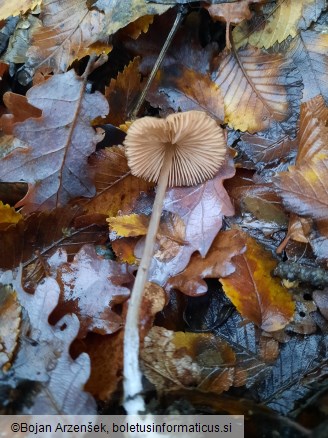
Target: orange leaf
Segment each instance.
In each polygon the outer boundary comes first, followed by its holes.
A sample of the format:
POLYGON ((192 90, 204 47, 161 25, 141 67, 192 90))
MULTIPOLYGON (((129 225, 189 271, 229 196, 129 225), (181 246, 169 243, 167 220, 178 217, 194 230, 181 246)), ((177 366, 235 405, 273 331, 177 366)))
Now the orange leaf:
POLYGON ((280 280, 274 278, 270 275, 277 263, 272 257, 270 253, 265 250, 251 237, 244 235, 244 237, 247 248, 246 252, 236 257, 232 260, 236 267, 235 272, 226 278, 220 279, 224 292, 230 299, 244 318, 253 322, 267 332, 277 331, 285 327, 292 320, 295 306, 287 290, 280 284, 280 280))
POLYGON ((15 211, 15 209, 11 207, 7 204, 3 204, 2 200, 1 202, 0 200, 0 226, 3 227, 6 223, 6 225, 11 224, 15 224, 19 222, 22 218, 21 214, 15 211))

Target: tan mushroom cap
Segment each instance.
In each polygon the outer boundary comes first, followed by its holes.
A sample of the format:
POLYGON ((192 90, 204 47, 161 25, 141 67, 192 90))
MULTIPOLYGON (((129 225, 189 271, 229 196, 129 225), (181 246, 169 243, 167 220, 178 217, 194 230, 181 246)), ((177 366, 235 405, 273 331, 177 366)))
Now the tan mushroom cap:
POLYGON ((159 119, 151 117, 146 117, 136 120, 129 128, 124 143, 129 166, 133 175, 137 176, 149 181, 157 182, 164 160, 165 151, 169 148, 174 147, 172 167, 170 171, 168 185, 172 186, 195 185, 213 177, 225 159, 226 149, 225 137, 222 129, 212 118, 202 111, 189 111, 170 115, 165 119, 159 119))

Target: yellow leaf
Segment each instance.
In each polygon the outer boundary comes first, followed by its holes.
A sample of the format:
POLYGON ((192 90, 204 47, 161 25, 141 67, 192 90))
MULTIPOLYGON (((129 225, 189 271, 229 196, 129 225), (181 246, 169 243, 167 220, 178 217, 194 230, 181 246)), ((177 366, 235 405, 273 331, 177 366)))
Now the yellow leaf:
POLYGON ((3 204, 1 200, 0 203, 0 224, 15 224, 19 222, 22 218, 22 216, 20 213, 16 212, 14 208, 10 207, 11 206, 7 204, 3 204))
POLYGON ((230 299, 242 316, 268 332, 272 332, 282 329, 292 320, 294 312, 295 305, 288 291, 281 285, 280 280, 271 276, 271 273, 274 269, 277 263, 272 257, 270 253, 262 248, 253 238, 245 235, 245 239, 247 248, 246 252, 233 258, 236 269, 234 273, 224 279, 220 279, 224 292, 230 299))
POLYGON ((111 230, 115 232, 118 236, 123 237, 132 237, 141 236, 147 234, 149 219, 146 215, 130 214, 132 215, 127 215, 107 218, 107 221, 111 230))

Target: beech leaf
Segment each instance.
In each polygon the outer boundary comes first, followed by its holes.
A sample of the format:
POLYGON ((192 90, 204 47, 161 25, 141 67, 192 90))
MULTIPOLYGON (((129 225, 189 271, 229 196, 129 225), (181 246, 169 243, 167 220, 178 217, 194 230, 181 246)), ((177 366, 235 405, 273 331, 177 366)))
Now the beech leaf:
POLYGON ((317 20, 321 12, 326 6, 325 0, 304 0, 300 1, 290 0, 278 0, 271 7, 261 20, 257 20, 256 24, 245 21, 235 28, 233 32, 233 38, 237 47, 244 45, 248 42, 252 45, 261 48, 261 47, 268 48, 273 46, 276 42, 280 43, 285 40, 288 36, 295 37, 300 30, 305 30, 312 22, 317 20))
POLYGON ((267 332, 271 332, 279 330, 283 328, 290 322, 293 317, 295 306, 287 290, 282 286, 277 278, 273 278, 270 274, 277 264, 269 252, 265 250, 251 237, 245 235, 246 251, 242 254, 234 257, 233 262, 236 268, 235 272, 227 277, 220 279, 224 292, 230 299, 242 316, 248 320, 253 322, 267 332))
POLYGON ((248 47, 238 51, 232 51, 224 50, 218 59, 218 71, 213 73, 212 78, 219 86, 224 99, 225 113, 225 122, 235 129, 252 132, 268 129, 274 121, 281 122, 289 118, 298 108, 301 92, 301 85, 299 75, 292 62, 288 60, 281 54, 268 54, 252 47, 248 47))

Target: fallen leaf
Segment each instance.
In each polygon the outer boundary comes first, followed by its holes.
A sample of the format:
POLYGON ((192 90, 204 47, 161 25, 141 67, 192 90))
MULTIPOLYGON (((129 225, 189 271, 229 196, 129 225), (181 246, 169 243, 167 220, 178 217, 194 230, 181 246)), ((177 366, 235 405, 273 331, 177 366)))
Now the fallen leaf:
POLYGON ((218 85, 224 98, 225 114, 225 122, 235 129, 252 133, 269 128, 274 121, 281 122, 289 118, 293 112, 298 110, 299 102, 301 95, 301 83, 299 75, 292 62, 280 54, 268 54, 252 47, 248 47, 237 51, 224 50, 217 60, 218 70, 211 75, 213 79, 218 85))
POLYGON ((318 307, 322 315, 327 319, 328 319, 328 289, 326 288, 322 290, 315 290, 313 293, 313 300, 318 307))
POLYGON ((91 396, 82 390, 90 372, 90 362, 86 353, 80 355, 76 360, 72 360, 68 351, 71 343, 79 331, 79 323, 76 315, 67 315, 55 326, 50 326, 48 322, 49 315, 57 304, 60 290, 56 280, 47 277, 38 287, 34 295, 26 294, 18 285, 17 292, 20 305, 26 310, 28 318, 23 321, 22 333, 19 349, 11 369, 11 374, 6 375, 11 385, 18 388, 21 380, 43 384, 36 386, 28 401, 23 403, 19 413, 24 414, 67 414, 85 414, 95 413, 95 402, 91 396))
POLYGON ((145 15, 138 18, 134 21, 128 24, 123 30, 124 34, 134 39, 137 39, 140 35, 141 33, 145 33, 148 31, 149 27, 153 22, 154 18, 154 15, 145 15))
POLYGON ((11 224, 15 224, 22 220, 22 215, 9 205, 7 204, 3 204, 2 200, 1 202, 0 200, 0 227, 2 228, 7 225, 11 224))
POLYGON ((231 258, 242 253, 245 249, 245 244, 244 240, 236 230, 220 231, 204 258, 197 254, 193 254, 187 267, 183 272, 169 279, 166 287, 177 289, 186 294, 192 296, 199 295, 207 292, 208 287, 204 279, 207 278, 215 278, 224 277, 234 272, 235 268, 231 258))
POLYGON ((45 82, 30 89, 27 93, 29 103, 43 110, 42 118, 31 118, 15 125, 14 136, 28 144, 28 151, 16 149, 2 159, 0 177, 6 181, 26 180, 29 184, 29 190, 24 199, 19 202, 16 206, 24 206, 25 213, 34 209, 48 209, 67 203, 73 196, 91 196, 95 193, 87 171, 87 156, 93 152, 98 139, 92 127, 88 125, 88 121, 93 119, 100 114, 105 115, 108 111, 108 106, 104 97, 99 93, 85 94, 85 81, 75 75, 74 69, 67 73, 54 76, 45 82))
POLYGON ((223 98, 219 86, 213 82, 208 74, 201 73, 179 64, 173 64, 168 67, 160 70, 152 86, 150 93, 147 94, 147 98, 153 106, 158 106, 163 110, 173 109, 175 111, 181 111, 198 110, 207 112, 213 118, 222 123, 224 119, 224 109, 223 98))
POLYGON ((269 252, 265 250, 251 237, 244 235, 247 250, 242 254, 234 257, 233 262, 236 268, 234 273, 225 278, 220 279, 224 292, 230 299, 237 309, 245 319, 253 322, 267 332, 273 332, 282 329, 292 320, 295 306, 288 292, 280 283, 278 279, 271 277, 271 273, 277 264, 269 252))
POLYGON ((41 0, 18 0, 13 3, 9 3, 4 0, 0 2, 0 19, 5 19, 11 16, 15 16, 26 12, 30 9, 34 9, 37 5, 41 3, 41 0))
POLYGON ((110 123, 117 126, 124 123, 128 118, 130 113, 133 108, 132 107, 142 90, 141 83, 141 76, 139 72, 140 57, 137 57, 124 68, 123 72, 119 72, 116 79, 111 79, 109 86, 105 88, 105 96, 107 99, 111 110, 106 118, 98 122, 100 123, 110 123))
MULTIPOLYGON (((164 285, 169 277, 173 276, 185 269, 189 262, 192 253, 198 251, 204 258, 219 230, 221 229, 223 216, 230 216, 234 214, 234 210, 229 197, 223 186, 223 180, 233 177, 235 170, 232 159, 227 156, 226 160, 214 178, 202 184, 191 187, 180 187, 168 189, 164 201, 164 210, 179 216, 185 224, 185 235, 184 240, 186 244, 182 245, 178 253, 170 260, 163 262, 153 257, 149 275, 149 281, 154 281, 160 285, 164 285)), ((141 252, 141 245, 138 250, 141 252)))
POLYGON ((108 216, 116 216, 119 211, 122 215, 132 213, 134 206, 139 198, 142 197, 142 192, 146 193, 153 188, 154 185, 132 175, 126 159, 123 146, 108 148, 98 151, 91 156, 89 162, 91 169, 94 169, 95 177, 96 194, 89 202, 83 202, 83 206, 87 213, 99 213, 108 216))
POLYGON ((31 117, 36 118, 41 117, 42 111, 39 109, 28 103, 27 97, 14 93, 10 92, 6 92, 3 97, 3 101, 10 113, 10 114, 3 114, 0 120, 1 128, 5 134, 13 134, 14 124, 18 122, 22 122, 31 117))
POLYGON ((307 30, 300 33, 291 43, 287 50, 287 54, 291 57, 301 73, 304 84, 303 98, 302 101, 305 102, 320 94, 322 95, 328 105, 328 87, 327 83, 328 55, 328 35, 325 33, 313 30, 307 30))
POLYGON ((288 36, 295 37, 300 30, 304 30, 308 28, 312 22, 317 20, 322 11, 326 6, 325 0, 304 0, 301 2, 293 0, 279 0, 268 8, 268 12, 264 14, 263 19, 257 21, 255 27, 250 23, 245 21, 235 28, 233 32, 233 39, 236 46, 239 47, 248 43, 259 48, 263 47, 267 49, 273 46, 276 42, 280 43, 285 40, 288 36))
POLYGON ((98 243, 102 240, 107 227, 90 224, 79 227, 74 224, 80 213, 79 209, 66 207, 47 212, 34 213, 26 217, 25 219, 4 229, 0 229, 0 265, 1 269, 13 269, 21 263, 23 264, 23 288, 29 292, 33 293, 37 285, 47 274, 48 265, 47 260, 55 253, 57 249, 65 249, 70 261, 83 245, 89 243, 98 243))
POLYGON ((33 72, 37 69, 41 68, 50 70, 56 73, 66 72, 71 63, 75 60, 94 53, 100 54, 104 52, 108 53, 111 49, 111 45, 107 44, 107 38, 105 32, 105 19, 104 14, 94 9, 89 10, 84 0, 43 0, 40 15, 42 22, 42 27, 38 28, 33 34, 32 39, 32 44, 27 53, 28 58, 25 68, 33 72), (98 41, 98 45, 94 44, 98 41))
POLYGON ((229 389, 234 383, 235 354, 227 343, 211 334, 205 333, 194 333, 174 332, 160 327, 154 326, 145 338, 141 354, 142 364, 145 375, 155 386, 159 392, 165 392, 179 388, 185 387, 189 388, 196 387, 204 391, 211 391, 219 394, 229 389))
POLYGON ((221 21, 226 23, 226 47, 230 50, 231 46, 229 35, 230 27, 231 24, 238 24, 244 20, 248 20, 252 17, 252 13, 249 8, 250 4, 254 3, 258 3, 263 0, 242 0, 237 3, 229 4, 213 4, 210 6, 205 6, 214 21, 221 21))
POLYGON ((68 313, 75 313, 78 317, 80 321, 79 339, 85 337, 88 331, 92 331, 101 334, 110 334, 115 332, 121 328, 123 324, 121 316, 113 310, 115 306, 124 302, 129 296, 130 292, 129 288, 123 285, 132 285, 134 278, 130 269, 125 265, 120 264, 114 261, 104 259, 96 254, 94 247, 90 245, 84 245, 75 256, 71 263, 62 263, 57 270, 57 280, 61 288, 61 292, 58 304, 52 315, 52 321, 57 321, 64 315, 68 313))
POLYGON ((18 301, 16 292, 8 286, 4 286, 0 284, 0 318, 1 322, 0 329, 0 369, 7 372, 11 365, 17 345, 21 320, 21 307, 18 301))
POLYGON ((133 237, 146 235, 149 223, 149 217, 142 215, 132 214, 130 215, 124 215, 115 217, 111 217, 107 219, 107 221, 112 232, 121 237, 133 237))
POLYGON ((73 344, 74 353, 87 352, 90 358, 91 364, 91 373, 89 378, 85 385, 85 390, 89 392, 95 397, 101 401, 109 401, 122 379, 123 361, 123 337, 124 331, 121 330, 111 335, 101 335, 94 333, 88 333, 87 337, 79 344, 73 344))
POLYGON ((284 205, 288 210, 301 216, 307 216, 316 219, 327 219, 328 215, 328 183, 326 178, 328 167, 328 159, 315 162, 312 161, 299 167, 290 167, 288 172, 282 172, 273 181, 278 193, 282 197, 284 205))
POLYGON ((146 15, 164 14, 172 5, 150 4, 145 0, 127 0, 123 3, 119 0, 112 0, 110 3, 105 0, 98 0, 92 5, 97 9, 105 12, 105 18, 106 24, 105 28, 108 34, 111 35, 135 20, 146 15))

